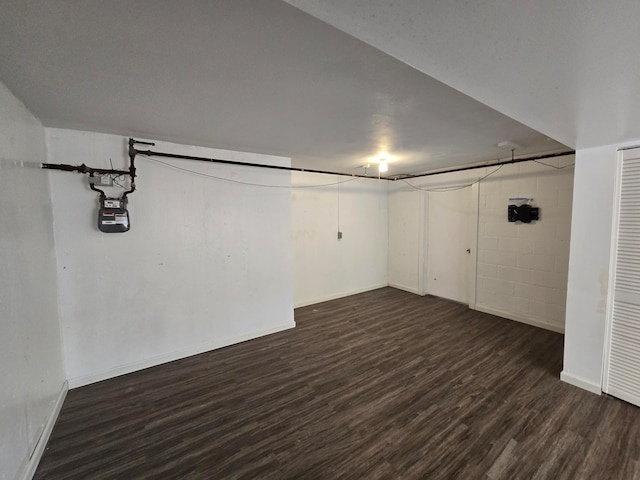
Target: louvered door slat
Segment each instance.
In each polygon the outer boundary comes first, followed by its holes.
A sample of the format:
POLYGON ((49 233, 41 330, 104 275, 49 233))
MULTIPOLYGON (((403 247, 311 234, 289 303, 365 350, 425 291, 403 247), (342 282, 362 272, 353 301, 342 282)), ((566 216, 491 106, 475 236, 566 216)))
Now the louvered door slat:
POLYGON ((620 187, 617 240, 613 303, 612 307, 606 380, 604 387, 605 392, 640 406, 640 159, 640 155, 626 153, 623 157, 620 187))

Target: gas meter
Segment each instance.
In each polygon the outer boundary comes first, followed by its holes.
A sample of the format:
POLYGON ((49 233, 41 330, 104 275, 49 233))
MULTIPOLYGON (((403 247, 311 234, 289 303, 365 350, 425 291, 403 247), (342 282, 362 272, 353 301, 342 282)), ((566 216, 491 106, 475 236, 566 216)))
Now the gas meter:
POLYGON ((107 233, 125 232, 130 229, 130 225, 129 214, 127 208, 127 201, 126 197, 120 198, 114 198, 100 197, 100 206, 98 218, 98 227, 100 231, 107 233))

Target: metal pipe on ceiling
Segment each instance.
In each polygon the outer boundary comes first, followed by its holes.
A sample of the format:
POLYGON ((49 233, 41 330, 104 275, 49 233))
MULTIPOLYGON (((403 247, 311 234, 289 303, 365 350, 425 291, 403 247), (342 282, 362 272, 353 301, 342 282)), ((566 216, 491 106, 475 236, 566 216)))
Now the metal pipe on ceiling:
POLYGON ((88 174, 123 175, 129 175, 131 171, 127 170, 106 169, 89 167, 84 164, 78 165, 77 166, 66 164, 60 164, 42 163, 40 168, 46 169, 66 171, 88 174))
MULTIPOLYGON (((302 168, 271 165, 234 161, 203 157, 184 155, 148 150, 139 150, 135 149, 136 154, 152 157, 159 157, 181 159, 199 161, 222 164, 254 167, 279 170, 334 175, 353 177, 375 179, 379 178, 377 177, 359 174, 348 173, 319 170, 302 168)), ((380 179, 389 180, 387 177, 379 177, 380 179)))
POLYGON ((412 179, 417 178, 442 174, 447 173, 451 173, 482 168, 490 168, 495 166, 499 166, 524 162, 542 160, 575 154, 574 150, 568 151, 520 158, 484 164, 479 164, 468 166, 456 167, 442 170, 434 171, 418 174, 397 175, 386 178, 391 181, 412 179))
POLYGON ((573 150, 564 152, 547 154, 508 160, 491 163, 459 167, 417 174, 402 174, 391 176, 373 176, 358 174, 310 169, 295 167, 290 167, 233 161, 204 157, 193 156, 146 150, 147 151, 135 149, 136 154, 168 158, 182 159, 215 163, 254 167, 281 170, 344 176, 361 178, 378 179, 392 181, 416 178, 442 174, 503 165, 531 161, 547 159, 574 154, 573 150))
MULTIPOLYGON (((482 168, 487 168, 530 161, 542 160, 574 154, 573 150, 569 151, 512 159, 490 163, 470 165, 416 174, 400 174, 392 176, 372 176, 360 174, 281 166, 244 162, 162 152, 151 150, 141 150, 134 148, 135 144, 155 145, 154 143, 138 141, 130 137, 129 142, 130 170, 105 169, 88 167, 84 164, 77 166, 65 164, 57 164, 43 163, 42 168, 93 174, 129 175, 134 181, 135 175, 134 158, 138 155, 144 155, 150 157, 170 158, 240 166, 244 166, 277 170, 342 176, 359 178, 376 179, 391 181, 404 180, 482 168)), ((135 187, 130 191, 125 193, 130 193, 135 187)))

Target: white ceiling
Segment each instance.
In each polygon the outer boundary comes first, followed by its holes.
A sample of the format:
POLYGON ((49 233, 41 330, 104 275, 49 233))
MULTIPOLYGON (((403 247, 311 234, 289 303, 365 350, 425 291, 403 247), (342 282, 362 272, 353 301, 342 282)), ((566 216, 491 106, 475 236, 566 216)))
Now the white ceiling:
MULTIPOLYGON (((0 78, 46 126, 140 136, 197 145, 290 156, 296 166, 361 173, 360 166, 373 161, 381 150, 389 151, 391 174, 414 172, 510 156, 510 152, 497 148, 498 143, 508 139, 522 144, 517 155, 561 150, 564 146, 367 44, 279 0, 160 1, 156 0, 85 0, 49 1, 0 0, 0 78)), ((415 44, 399 35, 383 36, 378 43, 359 31, 367 26, 358 9, 343 8, 348 3, 370 13, 369 2, 329 2, 293 1, 326 19, 426 71, 424 58, 438 59, 439 52, 457 52, 463 45, 436 43, 433 57, 424 46, 425 37, 418 37, 415 44), (344 13, 347 22, 334 21, 344 13)), ((414 31, 439 23, 460 27, 461 19, 451 19, 451 11, 441 6, 441 19, 414 17, 414 31)), ((472 50, 449 60, 445 65, 458 64, 463 78, 477 78, 472 50)), ((499 79, 516 75, 493 62, 493 82, 478 89, 499 92, 499 79)), ((406 20, 402 15, 386 17, 388 2, 375 2, 393 31, 406 20)), ((568 143, 573 137, 560 128, 548 128, 568 143)), ((470 42, 478 39, 473 22, 468 24, 470 42)), ((450 84, 462 89, 468 85, 458 79, 450 84)), ((497 40, 491 51, 510 42, 497 40)), ((520 113, 519 108, 503 109, 509 113, 520 113)), ((419 7, 419 1, 402 3, 419 7)), ((540 128, 547 124, 533 122, 540 128)))
POLYGON ((640 140, 640 1, 636 0, 387 0, 285 0, 302 9, 511 117, 574 148, 582 148, 640 140))

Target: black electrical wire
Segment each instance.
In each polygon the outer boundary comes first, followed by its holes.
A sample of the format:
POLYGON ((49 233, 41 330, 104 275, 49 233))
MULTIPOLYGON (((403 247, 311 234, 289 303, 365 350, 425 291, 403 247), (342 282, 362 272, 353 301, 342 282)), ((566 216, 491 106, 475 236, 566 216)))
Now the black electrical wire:
MULTIPOLYGON (((139 143, 150 145, 156 145, 149 142, 143 142, 130 138, 129 141, 130 147, 129 154, 132 159, 137 155, 141 155, 149 157, 159 157, 198 161, 230 165, 234 165, 267 169, 308 173, 314 173, 363 178, 375 178, 364 175, 352 173, 336 172, 277 165, 252 163, 248 162, 241 162, 237 161, 195 156, 176 154, 164 152, 160 152, 149 150, 138 150, 132 147, 134 144, 139 143)), ((388 181, 389 177, 380 177, 388 181)))
MULTIPOLYGON (((173 169, 201 176, 243 185, 271 188, 318 188, 339 185, 350 182, 363 177, 353 177, 347 180, 324 184, 310 185, 279 185, 261 184, 241 181, 199 172, 174 165, 143 154, 137 154, 152 162, 156 162, 173 169)), ((434 192, 445 192, 459 190, 469 187, 484 180, 497 172, 504 166, 510 163, 518 163, 513 158, 513 151, 512 153, 512 160, 508 162, 497 164, 497 168, 475 181, 464 185, 452 187, 444 187, 424 188, 415 186, 402 177, 398 179, 405 183, 415 190, 434 192)), ((556 169, 563 169, 573 166, 574 164, 559 167, 536 160, 530 160, 545 166, 556 169)), ((482 168, 489 168, 494 165, 490 165, 482 168)), ((438 172, 442 174, 447 172, 438 172)), ((365 177, 368 178, 376 178, 374 177, 365 177)))
MULTIPOLYGON (((565 156, 575 154, 575 151, 567 151, 565 152, 553 153, 534 156, 530 157, 514 158, 513 151, 511 160, 497 161, 493 163, 477 164, 450 168, 441 170, 431 171, 423 173, 413 174, 402 174, 391 177, 386 177, 385 179, 394 181, 399 180, 405 180, 410 179, 457 172, 483 168, 489 168, 504 165, 540 160, 565 156)), ((546 164, 547 166, 554 167, 553 165, 546 164)), ((556 167, 559 169, 565 167, 556 167)))
POLYGON ((574 163, 562 166, 557 166, 543 162, 542 162, 538 160, 533 160, 534 162, 554 169, 561 170, 567 168, 572 167, 576 164, 574 163))
POLYGON ((415 190, 425 191, 430 192, 446 192, 460 190, 467 188, 473 185, 478 183, 499 171, 505 164, 499 165, 496 169, 473 182, 461 186, 449 187, 422 188, 411 184, 411 183, 404 179, 400 179, 405 183, 415 190))
POLYGON ((171 168, 188 173, 208 178, 244 185, 271 188, 283 188, 287 189, 292 188, 316 188, 339 185, 357 180, 363 177, 352 177, 347 180, 325 184, 309 185, 275 185, 246 182, 241 181, 199 172, 171 164, 143 154, 138 154, 143 158, 152 162, 153 163, 158 163, 171 168))
MULTIPOLYGON (((513 163, 519 163, 520 159, 514 159, 514 153, 512 150, 512 160, 503 163, 497 164, 498 168, 475 181, 464 185, 452 187, 445 187, 423 188, 413 185, 404 178, 398 178, 415 190, 418 190, 430 192, 445 192, 459 190, 466 188, 478 183, 499 171, 505 165, 513 163)), ((570 164, 560 167, 533 159, 523 161, 532 161, 541 165, 558 170, 573 167, 575 163, 570 164)), ((551 156, 564 156, 569 154, 562 154, 560 155, 554 154, 551 156)), ((485 166, 484 168, 488 168, 496 164, 485 166)), ((440 173, 449 173, 447 172, 437 172, 440 173)), ((544 158, 550 158, 549 156, 544 158)))
MULTIPOLYGON (((271 165, 267 165, 176 154, 162 152, 136 150, 133 146, 137 144, 154 145, 154 143, 141 141, 129 137, 129 147, 130 167, 128 171, 109 169, 92 168, 84 164, 77 166, 62 164, 53 164, 45 163, 41 164, 41 168, 77 172, 81 173, 110 175, 113 182, 123 188, 127 188, 114 179, 124 176, 130 176, 130 189, 123 194, 123 199, 135 190, 135 183, 136 171, 134 163, 135 157, 139 155, 151 161, 159 163, 171 168, 198 175, 238 184, 271 188, 314 188, 338 185, 362 178, 370 179, 375 177, 367 176, 365 166, 365 175, 349 173, 335 172, 271 165), (314 185, 272 185, 244 182, 202 173, 176 166, 150 157, 160 157, 202 161, 225 164, 310 173, 328 174, 351 177, 346 181, 314 185)), ((481 181, 499 170, 503 165, 531 161, 556 169, 563 169, 573 166, 573 164, 560 167, 538 161, 543 159, 569 155, 575 153, 575 151, 548 154, 515 159, 513 152, 511 160, 486 164, 479 164, 417 174, 411 174, 382 177, 378 174, 378 179, 391 181, 402 180, 414 189, 427 190, 410 184, 407 180, 411 179, 481 168, 499 167, 495 170, 480 179, 465 186, 437 188, 428 191, 450 191, 465 188, 481 181)))
MULTIPOLYGON (((110 175, 110 176, 112 183, 121 188, 126 189, 127 189, 127 187, 116 180, 117 179, 121 177, 123 177, 125 176, 121 174, 119 175, 110 175)), ((111 168, 113 171, 113 163, 111 158, 109 160, 110 162, 111 168)))

